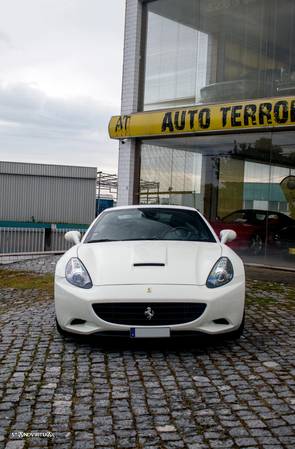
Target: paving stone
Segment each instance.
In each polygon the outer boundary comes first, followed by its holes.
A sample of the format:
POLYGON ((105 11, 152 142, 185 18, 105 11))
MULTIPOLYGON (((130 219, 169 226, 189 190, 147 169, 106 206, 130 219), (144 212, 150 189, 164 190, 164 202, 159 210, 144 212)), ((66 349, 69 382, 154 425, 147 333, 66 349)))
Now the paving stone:
POLYGON ((207 383, 210 383, 211 382, 209 378, 204 376, 194 376, 193 379, 195 382, 195 383, 203 385, 207 383))
POLYGON ((254 429, 260 428, 264 428, 267 426, 260 420, 245 420, 246 424, 249 428, 256 428, 254 429))
POLYGON ((256 442, 255 439, 251 438, 237 438, 236 440, 235 438, 235 442, 238 446, 245 447, 252 446, 256 446, 256 442))
POLYGON ((263 362, 263 365, 269 368, 280 368, 280 365, 277 363, 273 361, 265 361, 267 362, 263 362))
POLYGON ((235 437, 240 437, 249 436, 249 433, 247 429, 243 427, 234 427, 236 428, 232 428, 229 432, 230 436, 235 437))
POLYGON ((287 422, 287 423, 291 425, 295 425, 295 412, 293 415, 285 416, 284 416, 281 418, 287 422))
POLYGON ((162 432, 160 436, 162 440, 166 442, 169 441, 177 441, 181 439, 181 437, 175 432, 162 432))
POLYGON ((291 436, 295 435, 295 431, 293 427, 293 429, 289 426, 284 426, 282 427, 278 427, 273 429, 273 433, 278 436, 287 436, 291 435, 291 436))
POLYGON ((228 440, 212 440, 214 441, 209 440, 210 448, 215 449, 228 449, 234 446, 234 441, 232 440, 226 439, 228 440))
POLYGON ((164 426, 157 426, 156 429, 158 432, 172 432, 176 431, 176 428, 172 425, 166 425, 164 426))
POLYGON ((24 440, 20 441, 17 441, 13 440, 15 441, 10 441, 6 444, 5 449, 23 449, 25 445, 25 441, 24 440))
POLYGON ((272 437, 258 437, 257 439, 259 443, 265 445, 269 446, 273 446, 280 445, 280 441, 276 438, 272 437))

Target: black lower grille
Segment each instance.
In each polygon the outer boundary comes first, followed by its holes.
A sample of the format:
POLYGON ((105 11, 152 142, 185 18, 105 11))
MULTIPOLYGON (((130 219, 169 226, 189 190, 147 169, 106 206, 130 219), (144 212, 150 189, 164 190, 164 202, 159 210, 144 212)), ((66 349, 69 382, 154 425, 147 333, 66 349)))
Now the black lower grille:
POLYGON ((106 304, 93 304, 93 309, 97 316, 103 320, 111 323, 128 325, 133 326, 138 326, 142 325, 146 326, 165 325, 171 325, 187 323, 195 320, 200 317, 206 308, 206 304, 202 303, 108 303, 106 304))

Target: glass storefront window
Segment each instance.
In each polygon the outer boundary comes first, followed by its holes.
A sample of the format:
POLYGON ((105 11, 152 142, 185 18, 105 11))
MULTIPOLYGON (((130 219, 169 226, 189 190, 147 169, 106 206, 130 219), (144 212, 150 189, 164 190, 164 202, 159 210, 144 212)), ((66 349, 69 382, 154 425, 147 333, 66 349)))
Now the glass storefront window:
POLYGON ((198 205, 198 198, 201 193, 201 182, 202 156, 198 153, 180 150, 163 146, 150 144, 147 145, 143 144, 141 154, 141 176, 142 180, 141 187, 141 203, 154 203, 171 204, 172 201, 175 204, 191 205, 193 203, 195 207, 201 207, 201 201, 198 205))
POLYGON ((144 104, 145 110, 192 104, 291 95, 295 94, 295 48, 293 44, 295 36, 295 0, 157 0, 146 3, 147 13, 147 27, 145 61, 144 104))
POLYGON ((141 181, 139 194, 141 203, 156 204, 175 204, 191 206, 200 210, 211 223, 217 233, 226 228, 233 228, 239 236, 231 245, 246 261, 295 266, 295 143, 295 131, 285 132, 238 134, 233 135, 168 138, 143 141, 141 145, 141 181))

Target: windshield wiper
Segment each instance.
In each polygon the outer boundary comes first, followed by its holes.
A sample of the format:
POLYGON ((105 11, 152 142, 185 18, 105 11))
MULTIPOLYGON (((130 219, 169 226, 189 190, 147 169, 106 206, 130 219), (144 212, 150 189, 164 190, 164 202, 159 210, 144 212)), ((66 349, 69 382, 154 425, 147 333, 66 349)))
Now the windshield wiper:
POLYGON ((118 240, 110 239, 92 239, 85 242, 86 243, 92 243, 105 242, 109 242, 126 241, 131 241, 148 240, 159 240, 159 238, 155 237, 152 237, 148 238, 139 238, 121 239, 116 239, 118 240))
POLYGON ((121 241, 143 241, 141 240, 145 241, 154 240, 159 240, 159 238, 155 237, 151 237, 149 238, 136 238, 124 239, 121 241))
POLYGON ((105 239, 93 239, 85 242, 86 243, 93 243, 106 242, 110 242, 117 241, 119 240, 105 239))

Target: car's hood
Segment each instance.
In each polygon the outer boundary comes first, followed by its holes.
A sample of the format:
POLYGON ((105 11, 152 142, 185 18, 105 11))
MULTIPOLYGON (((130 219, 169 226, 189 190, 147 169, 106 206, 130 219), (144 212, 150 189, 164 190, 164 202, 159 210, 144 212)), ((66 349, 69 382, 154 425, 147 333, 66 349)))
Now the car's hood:
POLYGON ((120 242, 82 243, 78 248, 78 256, 88 270, 94 285, 151 284, 177 284, 204 285, 211 269, 221 255, 221 245, 217 243, 173 241, 124 241, 120 242))

